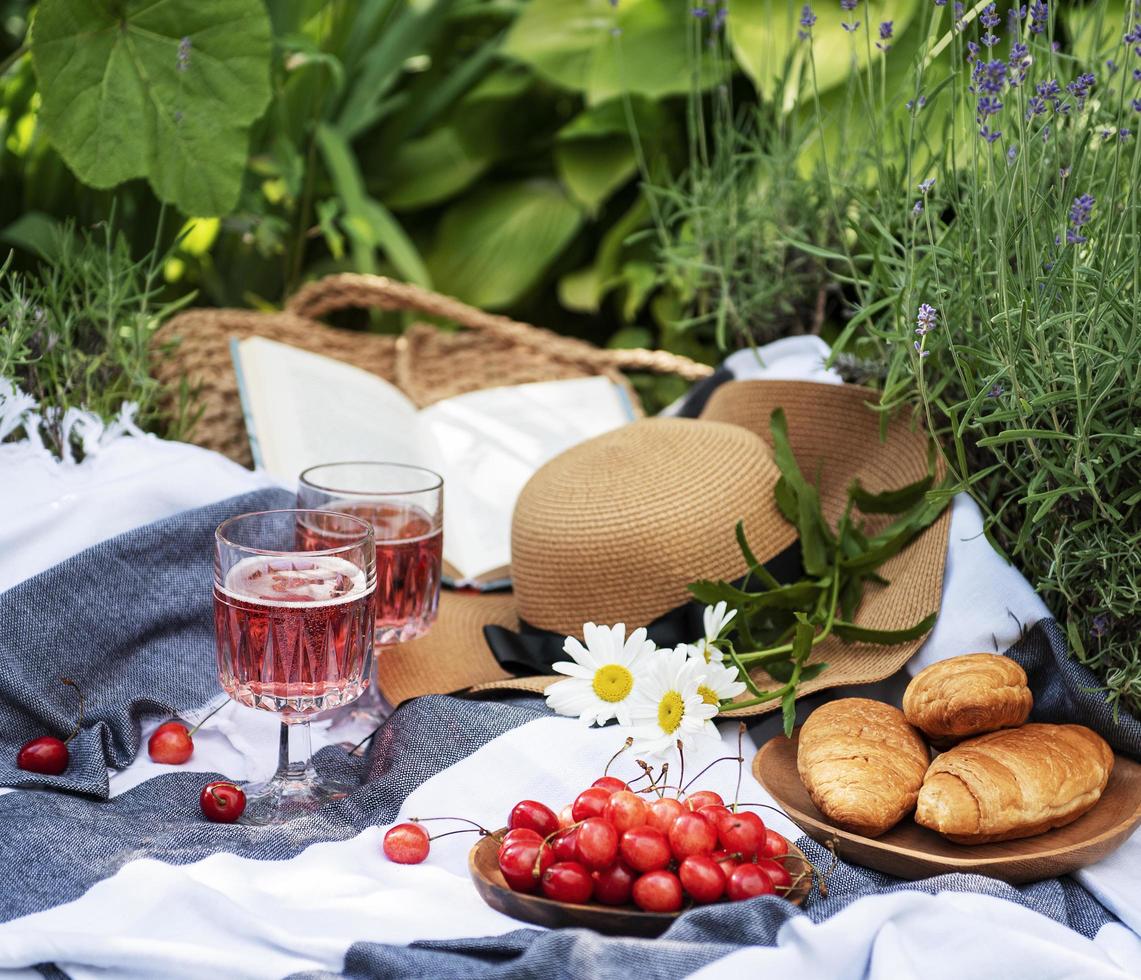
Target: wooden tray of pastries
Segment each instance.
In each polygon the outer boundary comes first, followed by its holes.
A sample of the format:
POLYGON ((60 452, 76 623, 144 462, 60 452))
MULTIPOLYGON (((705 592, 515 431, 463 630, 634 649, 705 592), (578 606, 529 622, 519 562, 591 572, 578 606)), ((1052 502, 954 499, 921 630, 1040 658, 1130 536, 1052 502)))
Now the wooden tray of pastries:
POLYGON ((972 655, 940 662, 914 678, 904 698, 904 710, 858 697, 829 702, 817 709, 791 739, 774 737, 759 750, 752 768, 757 779, 807 835, 821 843, 833 842, 840 858, 909 880, 950 872, 979 873, 1013 883, 1056 877, 1095 863, 1120 846, 1141 823, 1141 765, 1113 752, 1100 736, 1084 726, 1025 724, 1032 703, 1023 672, 1013 661, 993 655, 972 655))

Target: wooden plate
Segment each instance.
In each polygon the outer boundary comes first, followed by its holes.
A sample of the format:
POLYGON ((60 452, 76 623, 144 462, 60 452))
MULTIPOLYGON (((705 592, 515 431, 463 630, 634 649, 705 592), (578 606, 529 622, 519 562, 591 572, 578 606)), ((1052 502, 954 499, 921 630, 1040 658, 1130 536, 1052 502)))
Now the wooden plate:
MULTIPOLYGON (((507 885, 498 867, 497 854, 499 843, 494 837, 485 837, 478 841, 469 853, 469 871, 479 894, 488 905, 500 912, 523 921, 552 928, 567 927, 583 927, 608 935, 655 937, 664 932, 681 913, 647 913, 632 906, 610 907, 594 904, 577 904, 561 903, 535 895, 530 895, 512 891, 507 885)), ((808 877, 802 879, 786 898, 798 906, 803 902, 812 887, 808 877)), ((790 843, 791 852, 803 858, 803 852, 790 843)))
POLYGON ((1035 836, 1017 840, 976 845, 957 845, 908 818, 875 840, 836 828, 813 804, 800 780, 796 765, 799 729, 791 739, 775 736, 758 751, 753 764, 754 775, 788 815, 809 836, 818 842, 835 841, 838 855, 845 860, 906 879, 916 879, 949 872, 978 873, 1016 884, 1063 875, 1094 863, 1119 848, 1141 822, 1141 765, 1117 754, 1112 774, 1099 803, 1072 824, 1035 836))

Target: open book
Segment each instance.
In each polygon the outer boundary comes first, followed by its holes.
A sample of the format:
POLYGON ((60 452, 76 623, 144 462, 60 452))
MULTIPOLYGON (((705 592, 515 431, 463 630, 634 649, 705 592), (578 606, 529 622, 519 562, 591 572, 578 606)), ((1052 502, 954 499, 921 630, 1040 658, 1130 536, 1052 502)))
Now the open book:
POLYGON ((492 586, 509 575, 511 520, 515 502, 526 481, 542 464, 573 445, 631 421, 635 415, 624 390, 603 377, 524 384, 476 391, 450 398, 420 410, 395 386, 372 374, 332 359, 258 337, 232 342, 232 354, 255 463, 289 486, 307 466, 340 461, 379 460, 424 466, 441 474, 445 480, 444 539, 445 574, 458 584, 492 586))

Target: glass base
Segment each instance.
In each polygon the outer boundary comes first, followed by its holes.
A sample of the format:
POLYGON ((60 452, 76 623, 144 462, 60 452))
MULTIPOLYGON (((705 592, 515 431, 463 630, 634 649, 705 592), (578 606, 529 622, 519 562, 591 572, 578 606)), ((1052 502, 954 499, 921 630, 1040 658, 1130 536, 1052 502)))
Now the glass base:
POLYGON ((279 774, 270 780, 244 786, 247 803, 239 822, 246 825, 270 825, 286 823, 295 819, 313 814, 328 802, 344 798, 360 787, 358 785, 320 777, 312 769, 298 776, 288 776, 281 778, 279 774))

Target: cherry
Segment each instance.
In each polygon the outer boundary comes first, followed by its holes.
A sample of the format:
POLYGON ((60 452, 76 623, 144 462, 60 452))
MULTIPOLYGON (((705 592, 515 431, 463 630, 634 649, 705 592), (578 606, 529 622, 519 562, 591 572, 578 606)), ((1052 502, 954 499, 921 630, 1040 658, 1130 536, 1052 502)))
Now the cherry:
POLYGON ((668 835, 669 845, 674 857, 680 861, 691 855, 698 854, 710 854, 717 846, 717 832, 707 819, 698 813, 686 812, 678 816, 671 827, 668 835))
POLYGON ((559 862, 549 866, 542 874, 542 889, 544 896, 555 901, 574 904, 580 904, 588 902, 593 892, 594 882, 588 870, 577 862, 559 862))
POLYGON ((593 817, 587 819, 577 830, 575 847, 578 861, 591 870, 601 870, 611 866, 617 859, 619 840, 619 835, 613 824, 601 818, 593 817))
POLYGON ((681 881, 672 871, 656 870, 643 875, 635 881, 632 890, 632 896, 635 904, 644 911, 659 913, 672 913, 681 909, 683 902, 683 891, 681 881))
POLYGON ((430 847, 430 839, 426 830, 417 823, 408 823, 397 824, 388 830, 384 836, 382 845, 385 856, 391 861, 402 864, 417 864, 423 862, 428 855, 430 847))
POLYGON ((592 788, 601 788, 606 790, 610 793, 614 793, 622 791, 628 790, 627 784, 621 780, 610 776, 603 776, 596 780, 592 784, 592 788))
POLYGON ((774 858, 789 854, 791 850, 787 839, 777 832, 767 828, 765 833, 764 856, 774 858))
POLYGON ((560 827, 564 828, 569 827, 575 823, 573 815, 573 808, 572 804, 568 804, 560 810, 558 817, 560 827))
POLYGON ((776 861, 771 859, 761 857, 756 862, 756 866, 767 874, 776 890, 782 890, 786 891, 792 887, 791 875, 785 867, 776 861))
POLYGON ((739 865, 729 876, 726 891, 728 898, 732 901, 739 901, 767 894, 773 894, 775 890, 770 876, 757 864, 748 863, 739 865))
POLYGON ((734 816, 733 812, 726 806, 714 804, 710 804, 702 807, 695 812, 704 817, 717 829, 722 819, 734 816))
POLYGON ((603 814, 604 818, 613 824, 615 828, 620 834, 636 826, 640 826, 646 823, 649 813, 649 807, 641 797, 634 793, 627 790, 622 790, 614 793, 609 799, 603 814))
POLYGON ((713 860, 718 863, 724 875, 727 879, 740 864, 737 855, 731 854, 724 850, 716 850, 710 855, 713 860))
POLYGON ((193 754, 193 742, 190 732, 184 724, 171 720, 161 725, 153 732, 148 741, 148 754, 153 761, 164 764, 178 765, 186 762, 193 754))
POLYGON ((200 797, 200 807, 205 817, 212 822, 233 823, 241 817, 246 805, 246 797, 241 788, 229 781, 215 781, 205 785, 200 797))
POLYGON ((69 763, 69 749, 64 741, 52 736, 44 736, 29 741, 22 746, 17 755, 17 766, 22 770, 48 775, 58 776, 65 771, 69 763))
POLYGON ((651 827, 663 833, 668 833, 674 821, 681 813, 685 812, 685 806, 679 801, 672 798, 662 798, 653 801, 649 806, 649 811, 646 822, 651 827))
POLYGON ((610 790, 600 787, 592 787, 581 792, 575 800, 572 807, 572 814, 574 822, 582 821, 590 817, 601 817, 612 794, 610 790))
POLYGON ((633 885, 639 874, 623 862, 619 861, 610 867, 603 870, 594 872, 594 899, 601 904, 615 906, 624 905, 630 902, 633 885))
POLYGON ((688 808, 694 811, 700 810, 704 806, 713 805, 724 806, 724 801, 720 794, 710 790, 699 790, 687 796, 685 803, 688 808))
POLYGON ((508 844, 518 840, 530 840, 536 843, 540 843, 544 840, 537 832, 529 828, 517 828, 507 832, 500 843, 499 852, 501 852, 508 844))
POLYGON ((720 899, 724 893, 726 885, 726 876, 720 865, 712 857, 704 855, 691 855, 683 860, 679 866, 678 873, 682 885, 686 893, 696 902, 704 904, 714 902, 720 899))
POLYGON ((537 889, 539 882, 538 874, 554 863, 554 853, 548 845, 528 840, 512 841, 512 843, 501 849, 498 859, 499 867, 510 889, 529 894, 537 889))
POLYGON ((626 831, 621 837, 619 846, 621 856, 626 863, 635 870, 642 873, 666 868, 669 864, 671 857, 669 841, 664 833, 649 826, 639 826, 626 831))
POLYGON ((717 826, 717 835, 721 845, 727 852, 738 852, 750 859, 763 848, 765 839, 763 823, 759 832, 754 821, 747 818, 756 816, 750 813, 730 814, 722 819, 717 826))
POLYGON ((531 800, 524 800, 517 803, 511 811, 508 821, 508 829, 526 828, 532 829, 542 837, 546 837, 559 829, 559 818, 550 808, 541 803, 531 800))
POLYGON ((62 683, 75 689, 78 700, 78 714, 74 731, 67 738, 62 740, 53 736, 41 736, 28 741, 18 750, 16 764, 21 770, 55 776, 62 774, 69 764, 69 756, 68 743, 78 735, 81 730, 84 716, 84 698, 79 686, 70 678, 61 678, 62 683))
POLYGON ((578 861, 576 845, 579 827, 574 827, 558 834, 553 840, 552 846, 556 861, 578 861))

